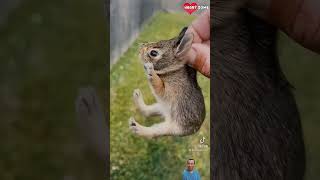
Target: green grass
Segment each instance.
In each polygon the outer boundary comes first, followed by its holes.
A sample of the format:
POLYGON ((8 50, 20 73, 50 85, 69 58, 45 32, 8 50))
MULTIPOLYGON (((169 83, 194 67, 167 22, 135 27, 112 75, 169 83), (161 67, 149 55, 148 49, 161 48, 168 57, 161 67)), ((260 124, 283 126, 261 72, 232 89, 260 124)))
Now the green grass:
POLYGON ((78 88, 90 85, 95 87, 101 96, 106 92, 106 71, 105 66, 107 58, 108 38, 105 15, 102 1, 73 0, 66 1, 62 0, 51 0, 47 1, 37 0, 25 0, 18 8, 13 11, 8 20, 0 29, 0 139, 1 143, 0 154, 0 180, 7 180, 51 180, 64 179, 65 175, 77 179, 96 179, 106 170, 99 167, 98 161, 91 152, 85 149, 83 138, 78 137, 82 134, 77 131, 78 126, 75 117, 75 101, 78 92, 78 88))
POLYGON ((210 172, 210 152, 209 147, 206 151, 194 152, 188 150, 197 147, 202 136, 206 137, 206 143, 210 144, 210 113, 210 99, 209 95, 210 87, 210 80, 198 74, 199 83, 203 91, 205 98, 207 116, 201 129, 197 134, 186 137, 164 137, 154 140, 149 140, 133 135, 130 131, 128 125, 128 120, 130 116, 134 116, 138 122, 144 125, 150 125, 161 120, 157 117, 146 121, 135 108, 133 104, 132 97, 133 90, 137 88, 141 89, 147 105, 155 101, 150 90, 144 73, 143 66, 138 57, 138 43, 162 40, 171 38, 176 36, 184 26, 190 24, 194 17, 189 15, 181 14, 158 13, 144 26, 142 31, 138 38, 128 50, 111 69, 111 74, 110 78, 111 84, 111 93, 110 132, 110 155, 111 179, 120 180, 134 179, 145 180, 156 180, 169 179, 167 180, 181 179, 181 175, 188 158, 194 158, 197 162, 196 167, 200 172, 204 180, 209 180, 210 172))

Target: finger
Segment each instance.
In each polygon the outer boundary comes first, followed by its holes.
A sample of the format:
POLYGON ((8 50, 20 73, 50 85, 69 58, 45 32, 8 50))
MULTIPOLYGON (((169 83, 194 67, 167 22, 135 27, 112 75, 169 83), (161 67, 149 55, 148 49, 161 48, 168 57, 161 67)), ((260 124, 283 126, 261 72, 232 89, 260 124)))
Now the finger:
POLYGON ((193 33, 194 37, 193 43, 200 43, 204 41, 206 41, 210 39, 210 10, 206 10, 196 19, 193 21, 186 32, 187 33, 193 33))
POLYGON ((259 17, 264 19, 271 24, 276 26, 283 31, 290 37, 303 46, 316 52, 320 54, 320 12, 319 14, 320 0, 251 0, 249 6, 249 10, 259 17))
POLYGON ((210 47, 204 44, 200 44, 197 43, 193 44, 191 50, 188 52, 187 57, 187 63, 198 71, 205 76, 210 78, 210 47))
POLYGON ((269 8, 268 15, 268 20, 283 30, 292 38, 299 43, 305 47, 314 51, 320 53, 320 12, 319 14, 320 0, 306 0, 302 1, 294 0, 296 1, 286 0, 279 0, 281 1, 272 0, 269 8))

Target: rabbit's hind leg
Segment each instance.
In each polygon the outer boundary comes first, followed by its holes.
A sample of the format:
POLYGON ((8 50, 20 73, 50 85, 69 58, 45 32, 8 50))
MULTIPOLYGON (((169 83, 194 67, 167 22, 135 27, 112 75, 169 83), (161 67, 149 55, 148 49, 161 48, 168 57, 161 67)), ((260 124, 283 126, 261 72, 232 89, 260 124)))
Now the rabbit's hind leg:
POLYGON ((160 104, 156 103, 155 103, 151 105, 146 105, 143 99, 143 97, 141 91, 139 89, 135 89, 133 93, 133 96, 134 102, 136 106, 142 114, 146 117, 150 116, 161 115, 161 108, 160 104))
POLYGON ((154 138, 164 136, 171 136, 182 135, 182 131, 178 124, 174 121, 169 121, 167 120, 163 122, 155 124, 149 127, 146 127, 141 125, 137 123, 133 117, 132 116, 129 120, 129 126, 133 133, 134 133, 140 136, 148 138, 154 138))

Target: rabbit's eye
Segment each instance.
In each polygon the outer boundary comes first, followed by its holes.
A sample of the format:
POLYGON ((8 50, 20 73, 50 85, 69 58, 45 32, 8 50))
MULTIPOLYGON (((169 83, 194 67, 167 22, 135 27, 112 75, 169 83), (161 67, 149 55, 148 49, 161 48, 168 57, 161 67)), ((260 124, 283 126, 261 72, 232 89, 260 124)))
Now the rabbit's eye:
POLYGON ((155 50, 151 50, 150 53, 151 56, 154 57, 158 56, 159 53, 155 50))

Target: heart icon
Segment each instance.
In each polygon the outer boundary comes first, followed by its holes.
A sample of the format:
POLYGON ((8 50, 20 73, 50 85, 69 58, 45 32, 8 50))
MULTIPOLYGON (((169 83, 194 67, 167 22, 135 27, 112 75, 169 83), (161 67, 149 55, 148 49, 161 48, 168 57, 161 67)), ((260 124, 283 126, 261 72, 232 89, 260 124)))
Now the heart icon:
POLYGON ((184 3, 183 6, 184 10, 191 15, 193 12, 197 11, 198 5, 197 7, 197 3, 193 2, 194 3, 189 4, 191 3, 184 3))

